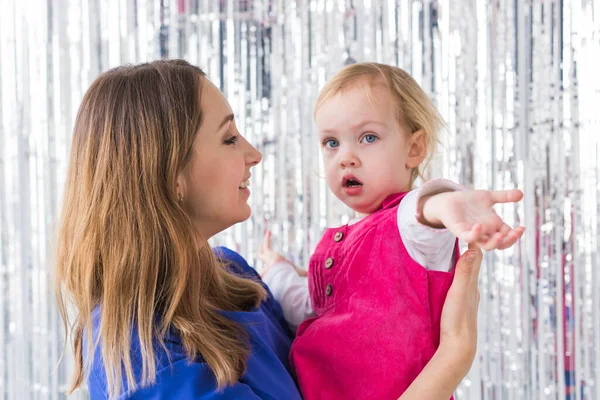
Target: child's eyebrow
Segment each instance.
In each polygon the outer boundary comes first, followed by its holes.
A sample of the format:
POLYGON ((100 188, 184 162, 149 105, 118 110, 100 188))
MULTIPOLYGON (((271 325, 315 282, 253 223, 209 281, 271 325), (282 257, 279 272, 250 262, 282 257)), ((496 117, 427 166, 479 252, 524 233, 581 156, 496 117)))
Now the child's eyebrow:
MULTIPOLYGON (((366 126, 370 124, 373 124, 381 126, 385 128, 388 126, 381 122, 373 120, 365 120, 357 123, 351 126, 352 131, 353 130, 357 130, 366 126)), ((326 129, 318 130, 319 135, 334 134, 338 133, 337 129, 333 128, 330 128, 326 129)))
POLYGON ((370 124, 375 124, 385 127, 387 126, 383 123, 378 121, 372 120, 364 120, 352 126, 353 129, 358 129, 370 124))
POLYGON ((322 130, 318 130, 318 133, 321 134, 335 134, 337 131, 334 129, 324 129, 322 130))

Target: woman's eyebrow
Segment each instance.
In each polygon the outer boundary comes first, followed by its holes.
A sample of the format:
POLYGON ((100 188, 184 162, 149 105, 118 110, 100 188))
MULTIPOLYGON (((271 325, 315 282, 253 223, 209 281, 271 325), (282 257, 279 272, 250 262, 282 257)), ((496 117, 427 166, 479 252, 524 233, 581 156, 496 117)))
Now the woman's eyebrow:
POLYGON ((235 116, 234 115, 233 113, 226 115, 225 117, 221 123, 218 129, 219 130, 227 123, 233 120, 235 116))

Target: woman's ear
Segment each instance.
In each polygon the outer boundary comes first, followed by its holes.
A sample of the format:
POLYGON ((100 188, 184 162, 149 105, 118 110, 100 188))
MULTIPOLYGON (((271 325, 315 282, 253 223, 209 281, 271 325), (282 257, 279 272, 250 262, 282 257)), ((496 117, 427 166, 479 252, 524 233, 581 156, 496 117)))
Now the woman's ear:
POLYGON ((409 169, 413 169, 416 168, 423 162, 427 155, 427 139, 424 130, 418 130, 411 135, 409 139, 409 150, 406 163, 406 167, 409 169))
POLYGON ((176 181, 176 194, 178 203, 182 203, 184 198, 185 198, 185 180, 182 172, 178 174, 176 181))

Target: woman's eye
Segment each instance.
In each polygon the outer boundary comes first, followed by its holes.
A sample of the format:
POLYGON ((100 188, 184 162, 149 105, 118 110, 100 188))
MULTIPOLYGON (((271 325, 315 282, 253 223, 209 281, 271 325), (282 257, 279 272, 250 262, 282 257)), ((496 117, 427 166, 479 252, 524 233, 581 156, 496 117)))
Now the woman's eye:
POLYGON ((339 142, 335 139, 328 139, 323 142, 323 145, 328 148, 334 148, 339 146, 339 142))
POLYGON ((372 143, 376 141, 378 139, 377 136, 376 136, 372 134, 368 134, 364 136, 363 139, 366 143, 372 143))
POLYGON ((230 138, 225 140, 224 143, 228 145, 232 145, 236 143, 238 140, 238 135, 235 135, 231 137, 230 138))

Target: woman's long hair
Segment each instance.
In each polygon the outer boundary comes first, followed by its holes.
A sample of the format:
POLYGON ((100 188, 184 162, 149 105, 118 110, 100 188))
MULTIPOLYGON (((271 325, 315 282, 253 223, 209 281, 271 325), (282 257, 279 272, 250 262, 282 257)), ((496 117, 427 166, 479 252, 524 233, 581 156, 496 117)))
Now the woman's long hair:
POLYGON ((180 59, 115 68, 99 76, 85 94, 76 119, 57 245, 55 289, 67 336, 71 336, 76 360, 71 392, 82 384, 94 354, 94 346, 99 345, 111 398, 121 393, 125 378, 128 390, 156 382, 155 344, 164 345, 162 338, 169 329, 174 329, 181 338, 190 359, 201 355, 215 374, 219 387, 234 383, 245 370, 245 361, 249 351, 246 332, 241 326, 222 316, 220 310, 248 310, 258 305, 266 293, 260 284, 231 274, 217 260, 207 242, 199 246, 192 223, 178 203, 176 188, 176 177, 189 161, 195 136, 202 122, 200 95, 205 76, 200 69, 180 59), (132 336, 137 327, 142 361, 142 377, 134 377, 131 354, 132 336), (92 313, 98 307, 100 314, 99 337, 92 340, 92 313), (84 333, 88 358, 85 366, 83 360, 84 333))

